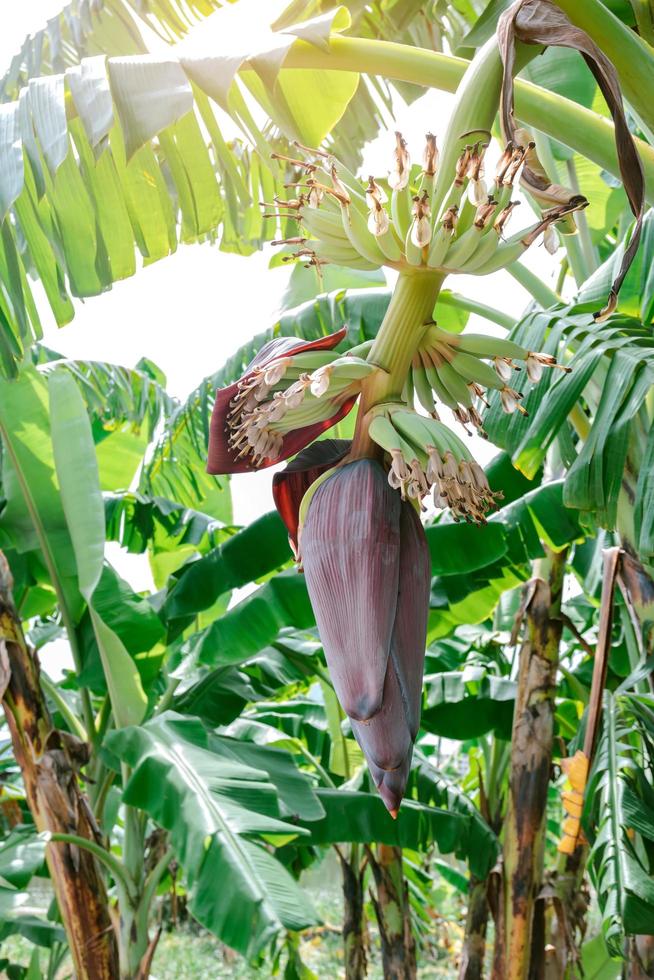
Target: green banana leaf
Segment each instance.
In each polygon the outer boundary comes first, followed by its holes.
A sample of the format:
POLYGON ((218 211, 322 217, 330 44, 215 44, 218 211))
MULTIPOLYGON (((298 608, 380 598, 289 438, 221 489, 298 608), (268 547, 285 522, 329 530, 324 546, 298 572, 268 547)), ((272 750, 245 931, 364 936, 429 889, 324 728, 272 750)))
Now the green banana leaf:
POLYGON ((564 505, 593 514, 600 525, 614 528, 630 440, 634 440, 642 459, 634 482, 635 546, 645 561, 654 553, 654 500, 651 490, 654 459, 654 440, 649 430, 643 431, 638 416, 654 381, 654 348, 650 327, 635 318, 617 313, 601 324, 592 324, 587 313, 571 313, 564 307, 556 312, 533 312, 517 325, 512 337, 532 349, 558 352, 560 346, 573 352, 569 362, 570 374, 548 373, 537 386, 529 386, 524 402, 530 416, 504 414, 494 393, 490 398, 491 406, 483 421, 494 442, 511 453, 516 466, 529 477, 534 475, 555 439, 568 469, 564 486, 564 505), (575 446, 569 416, 581 407, 584 432, 583 444, 575 446))
POLYGON ((3 445, 3 491, 8 503, 0 516, 0 532, 4 545, 11 544, 20 554, 40 549, 45 567, 45 582, 49 579, 64 613, 72 623, 79 621, 84 605, 78 583, 76 562, 70 533, 65 515, 55 468, 50 432, 48 387, 45 379, 32 366, 24 366, 19 378, 12 382, 0 379, 0 433, 3 445))
MULTIPOLYGON (((6 374, 15 374, 25 352, 43 333, 26 272, 34 271, 41 280, 58 324, 67 323, 75 313, 69 295, 92 296, 136 271, 135 247, 149 263, 174 252, 178 243, 214 239, 220 230, 224 249, 248 253, 256 250, 265 235, 259 201, 283 192, 281 167, 270 155, 270 146, 252 119, 242 87, 253 93, 268 117, 288 135, 310 144, 320 143, 338 121, 358 87, 358 73, 305 68, 289 73, 282 63, 298 36, 311 45, 324 46, 330 35, 350 26, 346 8, 338 9, 269 37, 259 52, 250 50, 239 59, 225 49, 220 9, 205 21, 207 58, 189 48, 158 56, 146 55, 137 30, 132 31, 140 50, 134 57, 86 58, 63 73, 60 20, 52 18, 45 51, 33 63, 24 51, 14 61, 2 87, 16 100, 6 104, 0 127, 0 276, 7 291, 0 317, 0 361, 6 374), (255 149, 227 145, 207 95, 230 113, 255 149), (52 74, 52 39, 56 41, 57 73, 52 74), (250 70, 235 78, 246 59, 250 70), (200 120, 211 138, 209 151, 200 120), (37 64, 43 59, 44 74, 38 77, 37 64)), ((26 46, 34 54, 36 42, 31 39, 26 46)), ((75 62, 72 47, 64 48, 75 62)))
POLYGON ((634 715, 627 697, 614 695, 607 691, 604 695, 601 733, 586 795, 584 826, 591 845, 588 864, 592 882, 597 890, 602 917, 602 933, 609 953, 616 958, 623 955, 625 936, 650 932, 654 921, 654 881, 647 853, 638 843, 638 832, 644 819, 649 834, 653 832, 650 815, 632 791, 627 795, 632 774, 638 770, 639 749, 635 747, 633 739, 634 727, 638 729, 650 751, 653 743, 634 715))
MULTIPOLYGON (((266 835, 306 835, 307 831, 299 825, 283 822, 278 804, 279 789, 289 792, 289 780, 279 768, 277 753, 270 766, 276 782, 262 769, 235 760, 239 749, 222 749, 221 740, 212 738, 198 720, 186 719, 168 712, 140 727, 130 727, 109 735, 108 748, 131 767, 131 775, 122 795, 125 803, 143 810, 168 831, 178 859, 187 876, 190 892, 190 908, 195 918, 234 949, 252 958, 282 929, 299 930, 317 922, 309 901, 292 877, 256 839, 266 835), (221 881, 229 887, 216 887, 221 881)), ((297 803, 297 787, 293 782, 288 798, 290 812, 297 803)))
POLYGON ((137 668, 119 636, 102 616, 95 600, 95 592, 102 575, 105 539, 104 508, 90 423, 82 397, 73 377, 68 372, 56 371, 49 375, 48 383, 53 455, 61 494, 61 500, 71 538, 77 566, 81 593, 87 601, 116 723, 120 726, 139 723, 144 717, 147 703, 137 668))
POLYGON ((510 740, 515 696, 515 682, 491 673, 483 667, 470 665, 461 671, 432 674, 425 677, 425 703, 421 722, 423 729, 437 735, 460 740, 475 738, 491 730, 501 737, 510 740))
POLYGON ((306 843, 327 844, 349 841, 363 843, 379 843, 417 849, 436 843, 441 853, 451 853, 461 848, 468 832, 469 822, 467 817, 404 799, 397 820, 393 820, 377 795, 342 790, 318 789, 317 795, 325 811, 323 820, 301 823, 311 834, 306 843))
POLYGON ((161 609, 161 614, 168 623, 173 637, 203 610, 210 608, 223 593, 261 578, 287 563, 291 558, 286 529, 275 511, 263 515, 225 541, 217 548, 195 561, 190 562, 177 571, 169 584, 165 601, 161 609))

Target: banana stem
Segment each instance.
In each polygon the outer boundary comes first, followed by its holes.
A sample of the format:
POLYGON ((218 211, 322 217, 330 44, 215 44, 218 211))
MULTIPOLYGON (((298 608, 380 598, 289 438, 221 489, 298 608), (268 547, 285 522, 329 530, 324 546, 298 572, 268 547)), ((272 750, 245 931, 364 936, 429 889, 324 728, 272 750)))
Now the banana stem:
POLYGON ((454 308, 461 309, 471 313, 476 314, 506 329, 512 329, 515 323, 515 318, 495 308, 462 295, 448 291, 443 291, 439 297, 439 304, 450 306, 454 308))
POLYGON ((440 273, 400 274, 388 308, 367 359, 382 368, 384 372, 376 372, 363 380, 360 405, 350 458, 374 457, 378 455, 378 448, 368 435, 368 424, 364 417, 373 406, 386 401, 401 400, 401 393, 415 352, 423 335, 426 324, 431 321, 435 304, 445 277, 440 273))
MULTIPOLYGON (((579 232, 579 240, 588 276, 597 269, 600 263, 597 249, 592 240, 586 213, 582 210, 576 214, 576 221, 579 232)), ((580 190, 575 163, 573 158, 566 161, 566 167, 569 183, 571 188, 576 194, 580 194, 580 190)))
POLYGON ((544 283, 530 270, 518 261, 516 261, 506 267, 509 274, 526 289, 535 300, 545 309, 561 303, 562 299, 560 296, 544 283))
MULTIPOLYGON (((572 235, 564 235, 561 242, 565 248, 570 270, 578 288, 588 278, 590 271, 587 265, 584 254, 581 249, 578 236, 572 235)), ((552 181, 556 182, 560 180, 559 168, 553 152, 550 139, 544 134, 537 130, 534 134, 537 153, 541 163, 552 181)))

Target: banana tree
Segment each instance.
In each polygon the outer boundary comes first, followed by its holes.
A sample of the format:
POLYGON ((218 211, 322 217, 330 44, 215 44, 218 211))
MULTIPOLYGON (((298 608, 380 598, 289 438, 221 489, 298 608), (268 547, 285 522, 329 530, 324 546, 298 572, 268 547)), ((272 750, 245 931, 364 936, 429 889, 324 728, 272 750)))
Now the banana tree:
MULTIPOLYGON (((632 75, 637 61, 646 75, 652 62, 649 47, 597 2, 589 22, 546 3, 518 3, 498 21, 498 4, 491 4, 481 20, 499 30, 469 67, 458 58, 374 40, 376 10, 355 23, 362 37, 338 36, 350 26, 343 10, 294 25, 293 8, 267 46, 227 61, 210 45, 201 54, 182 48, 159 60, 114 57, 72 64, 65 74, 33 78, 3 113, 3 366, 20 379, 6 386, 9 407, 30 387, 51 411, 51 438, 44 441, 49 481, 62 493, 59 504, 32 499, 34 461, 7 421, 3 435, 13 459, 14 490, 8 511, 11 541, 24 531, 38 544, 46 567, 31 571, 45 592, 53 587, 75 656, 86 735, 92 743, 114 726, 113 753, 137 773, 142 754, 169 751, 161 729, 145 733, 143 718, 174 704, 178 678, 157 672, 164 654, 133 660, 154 647, 129 650, 114 607, 127 596, 102 566, 105 526, 88 425, 68 373, 53 371, 45 389, 24 359, 40 323, 24 272, 37 270, 60 323, 73 314, 64 281, 74 295, 91 295, 134 270, 134 242, 149 261, 169 253, 178 241, 212 237, 221 226, 223 248, 275 236, 321 276, 325 262, 369 273, 385 265, 400 275, 377 336, 345 357, 332 352, 345 333, 307 338, 297 330, 246 358, 214 401, 204 384, 188 406, 173 409, 173 440, 163 440, 141 478, 141 493, 113 499, 114 535, 137 541, 150 521, 169 532, 174 521, 193 521, 191 536, 208 534, 208 520, 183 508, 226 505, 225 482, 198 475, 197 448, 208 446, 211 471, 224 474, 292 456, 359 403, 352 446, 312 445, 276 481, 276 497, 292 541, 304 560, 308 588, 289 570, 262 586, 261 592, 197 631, 190 624, 249 574, 233 567, 234 539, 226 538, 215 561, 177 571, 162 619, 177 658, 232 669, 254 657, 287 625, 306 630, 317 620, 333 679, 386 806, 395 815, 411 777, 411 751, 419 730, 424 642, 494 610, 498 591, 529 577, 542 537, 542 515, 554 495, 604 526, 618 527, 634 553, 629 605, 648 627, 649 497, 647 330, 622 313, 610 317, 641 232, 643 196, 653 173, 646 104, 632 75), (580 282, 615 241, 615 227, 596 227, 587 212, 579 153, 622 180, 637 223, 611 269, 592 324, 588 309, 534 315, 511 340, 452 334, 433 322, 446 273, 486 274, 515 261, 541 232, 553 248, 561 231, 569 268, 580 282), (360 91, 360 70, 412 83, 461 88, 439 161, 434 136, 427 137, 422 169, 411 168, 406 145, 398 133, 389 177, 360 182, 337 153, 338 121, 360 91), (435 415, 444 406, 515 453, 514 434, 539 423, 515 456, 519 467, 533 478, 552 439, 570 472, 559 482, 511 503, 479 530, 442 520, 424 536, 413 505, 433 485, 436 507, 484 524, 504 489, 476 466, 465 446, 435 415), (614 117, 617 152, 607 122, 584 106, 539 87, 539 52, 552 38, 583 52, 614 117), (517 171, 538 214, 530 229, 503 241, 517 171), (209 99, 228 109, 255 145, 249 157, 226 147, 209 99), (498 106, 507 146, 490 189, 482 176, 484 154, 498 106), (495 557, 473 566, 470 583, 449 549, 478 550, 482 539, 495 557), (257 132, 242 94, 243 84, 284 135, 257 132), (633 144, 622 111, 618 77, 646 138, 633 144), (392 559, 386 575, 367 574, 381 533, 392 559), (509 381, 519 360, 536 386, 523 399, 509 381), (446 600, 428 611, 430 578, 436 570, 446 600), (104 709, 93 702, 90 669, 103 679, 104 709), (273 208, 266 231, 253 200, 260 196, 273 208), (570 190, 558 184, 556 153, 564 157, 570 190), (332 130, 337 134, 328 150, 306 150, 332 130), (528 62, 528 82, 512 84, 512 71, 528 62), (211 578, 209 590, 196 596, 204 569, 211 578), (550 368, 559 357, 564 373, 553 383, 550 368), (548 136, 577 151, 571 161, 548 136), (171 507, 150 499, 166 487, 171 507), (369 511, 352 527, 362 496, 369 511), (367 662, 352 657, 352 636, 367 662), (568 235, 578 214, 580 239, 568 235), (214 424, 207 433, 206 412, 211 404, 214 424), (301 185, 285 197, 282 183, 301 185), (516 118, 539 132, 519 131, 516 118), (163 693, 149 686, 163 676, 163 693), (177 467, 172 444, 184 453, 177 467)), ((139 942, 121 938, 124 970, 149 962, 141 858, 148 812, 179 842, 180 831, 140 795, 143 783, 101 760, 94 770, 100 804, 120 777, 128 807, 124 824, 127 875, 114 882, 139 942)), ((442 723, 446 707, 470 700, 463 677, 441 678, 430 687, 422 724, 442 723)), ((510 704, 505 684, 490 672, 475 695, 476 705, 510 704)), ((583 535, 569 509, 553 534, 562 548, 583 535)), ((542 778, 530 832, 541 838, 544 806, 542 778)), ((65 66, 56 61, 56 26, 51 28, 45 72, 65 66)), ((200 766, 215 746, 198 739, 190 750, 200 766)), ((552 305, 557 296, 530 283, 541 305, 552 305)), ((213 691, 199 684, 199 704, 212 704, 213 691)), ((200 874, 189 853, 187 874, 196 883, 200 874)), ((617 238, 630 215, 623 202, 617 238)), ((184 798, 184 781, 170 789, 184 798)), ((288 929, 299 927, 288 908, 288 929)), ((549 621, 556 633, 556 601, 549 621)), ((528 691, 515 704, 530 706, 528 691)))

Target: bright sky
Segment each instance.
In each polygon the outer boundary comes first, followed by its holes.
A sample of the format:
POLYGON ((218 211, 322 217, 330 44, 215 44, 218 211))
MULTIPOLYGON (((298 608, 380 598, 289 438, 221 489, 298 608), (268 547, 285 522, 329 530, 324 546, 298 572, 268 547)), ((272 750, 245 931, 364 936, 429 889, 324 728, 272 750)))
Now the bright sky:
MULTIPOLYGON (((247 258, 225 254, 210 245, 180 246, 177 254, 139 271, 135 277, 117 284, 110 292, 77 304, 74 322, 58 331, 45 304, 41 304, 46 332, 45 343, 69 357, 106 360, 131 366, 143 355, 155 361, 167 375, 169 392, 183 398, 206 374, 217 369, 233 351, 254 334, 273 323, 289 270, 267 268, 272 249, 247 258)), ((443 135, 453 97, 433 90, 409 107, 398 97, 395 104, 396 126, 408 141, 415 160, 421 157, 425 131, 443 135)), ((452 289, 495 306, 518 317, 530 297, 506 272, 488 278, 458 277, 447 282, 452 289)), ((31 0, 21 5, 12 5, 11 23, 3 22, 0 37, 0 74, 20 45, 26 33, 41 27, 62 5, 56 0, 31 0)), ((236 522, 243 523, 272 507, 270 492, 271 470, 254 475, 238 476, 232 481, 236 522)), ((148 567, 141 557, 121 554, 117 546, 110 546, 108 557, 137 590, 152 587, 148 567)), ((362 173, 386 173, 394 140, 391 132, 381 134, 366 150, 362 173)), ((540 245, 529 251, 526 263, 546 281, 552 284, 555 262, 540 245)), ((493 453, 493 448, 476 439, 479 461, 486 462, 493 453)), ((470 329, 489 330, 488 324, 471 317, 470 329)), ((523 213, 521 223, 529 221, 531 215, 523 213)), ((262 0, 261 8, 271 8, 262 0)))

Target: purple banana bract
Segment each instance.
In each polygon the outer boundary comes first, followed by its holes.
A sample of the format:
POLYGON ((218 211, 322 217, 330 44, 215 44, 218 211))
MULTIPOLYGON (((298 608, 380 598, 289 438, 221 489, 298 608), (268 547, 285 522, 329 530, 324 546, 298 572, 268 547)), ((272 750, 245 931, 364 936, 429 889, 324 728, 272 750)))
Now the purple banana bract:
POLYGON ((357 721, 367 721, 381 709, 383 692, 397 603, 400 548, 400 495, 389 487, 383 468, 374 461, 363 459, 345 465, 314 492, 301 536, 300 545, 307 585, 334 687, 344 711, 357 721))
POLYGON ((412 746, 419 727, 431 570, 428 548, 421 522, 411 502, 401 500, 399 492, 390 488, 383 467, 372 459, 361 459, 341 466, 316 490, 310 502, 299 544, 310 597, 334 687, 368 762, 371 773, 388 810, 395 816, 408 779, 412 746))
POLYGON ((212 474, 225 474, 246 472, 275 464, 297 453, 312 442, 324 431, 332 426, 346 415, 354 405, 356 396, 334 405, 328 417, 295 429, 280 437, 278 448, 269 454, 265 452, 258 462, 234 446, 230 417, 235 402, 251 380, 275 360, 311 351, 332 350, 345 337, 346 327, 336 332, 313 341, 308 341, 293 337, 279 337, 265 344, 245 369, 241 377, 230 385, 217 391, 210 424, 207 471, 212 474))

